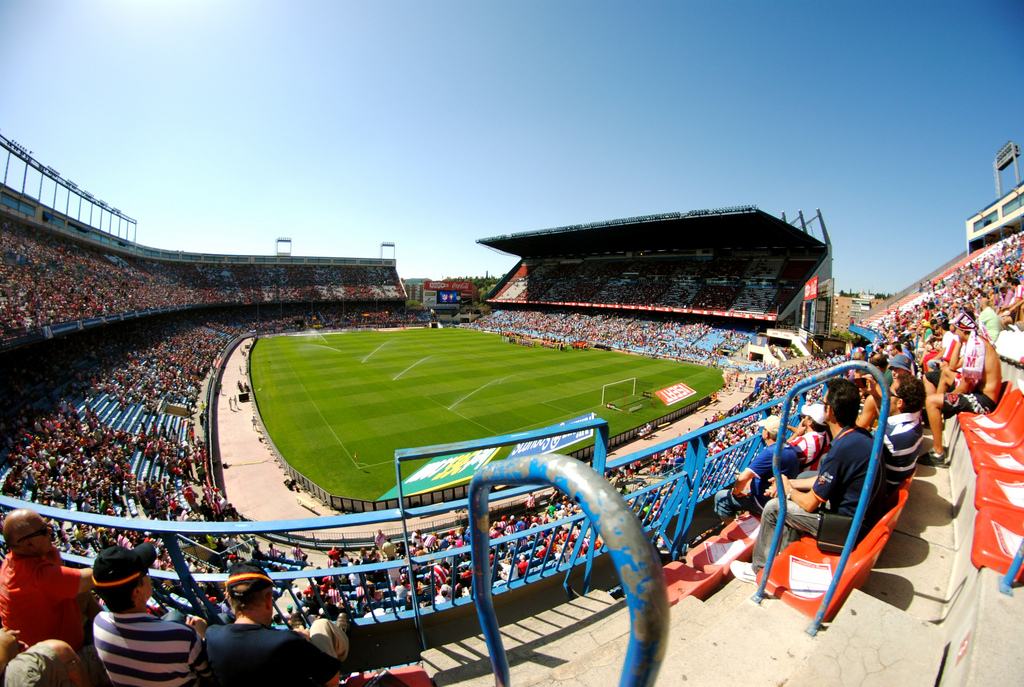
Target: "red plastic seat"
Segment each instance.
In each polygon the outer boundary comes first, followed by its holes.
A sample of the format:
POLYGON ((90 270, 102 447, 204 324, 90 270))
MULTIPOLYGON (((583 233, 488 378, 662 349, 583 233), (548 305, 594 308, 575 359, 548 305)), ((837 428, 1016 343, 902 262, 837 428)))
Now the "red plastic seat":
POLYGON ((1024 511, 1024 475, 1000 470, 983 470, 978 472, 975 497, 975 505, 979 510, 986 506, 993 506, 1024 511))
POLYGON ((970 453, 975 472, 980 474, 984 470, 994 469, 1012 474, 1017 473, 1024 476, 1024 446, 1019 446, 1001 449, 979 446, 972 449, 970 453))
MULTIPOLYGON (((1024 536, 1024 514, 1021 510, 991 506, 982 507, 976 516, 971 556, 972 562, 978 569, 985 567, 1006 574, 1024 536)), ((1024 576, 1024 566, 1016 578, 1020 582, 1024 576)))
POLYGON ((970 413, 960 413, 959 418, 961 426, 965 428, 990 429, 1004 428, 1019 413, 1024 411, 1024 395, 1019 388, 1014 387, 1003 395, 995 410, 987 415, 981 415, 970 413))
MULTIPOLYGON (((783 550, 772 566, 766 590, 784 602, 811 617, 815 617, 834 574, 841 555, 823 553, 817 547, 816 541, 809 537, 804 537, 783 550)), ((853 590, 863 585, 892 533, 909 497, 910 477, 903 481, 898 489, 889 498, 890 508, 861 541, 850 555, 839 584, 823 618, 826 622, 832 619, 853 590)))
POLYGON ((964 427, 964 437, 969 449, 973 452, 977 447, 983 450, 1006 449, 1020 446, 1024 438, 1024 414, 1015 415, 1014 422, 1000 428, 994 429, 969 428, 964 427))
MULTIPOLYGON (((405 687, 433 687, 433 683, 423 667, 416 665, 387 669, 388 677, 378 683, 384 685, 401 685, 405 687)), ((353 675, 341 683, 342 687, 362 687, 374 678, 374 673, 353 675)))
POLYGON ((760 523, 755 516, 748 515, 739 518, 725 527, 719 535, 711 537, 688 551, 684 561, 675 561, 663 566, 670 604, 673 605, 686 596, 694 596, 703 600, 719 587, 728 571, 730 563, 736 560, 749 561, 760 523))
MULTIPOLYGON (((784 602, 811 617, 815 617, 820 607, 822 598, 833 578, 835 568, 841 556, 835 554, 824 554, 818 550, 816 543, 812 538, 806 537, 788 546, 772 566, 766 590, 784 602)), ((890 536, 888 528, 876 526, 855 549, 848 560, 843 575, 824 617, 825 622, 832 620, 853 589, 862 586, 882 551, 890 536)))

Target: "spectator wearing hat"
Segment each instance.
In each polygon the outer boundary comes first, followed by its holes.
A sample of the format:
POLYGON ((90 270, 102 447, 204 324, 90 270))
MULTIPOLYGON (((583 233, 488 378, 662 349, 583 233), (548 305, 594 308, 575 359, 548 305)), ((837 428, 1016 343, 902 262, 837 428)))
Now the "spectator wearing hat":
POLYGON ((797 454, 801 469, 813 469, 818 460, 827 450, 829 443, 826 415, 824 405, 820 403, 804 404, 800 412, 801 420, 797 426, 792 428, 793 434, 788 443, 797 454))
POLYGON ((348 618, 342 614, 335 624, 325 619, 316 619, 308 632, 272 629, 274 584, 262 567, 253 562, 240 562, 231 567, 226 585, 227 594, 237 621, 231 625, 210 627, 207 636, 207 647, 213 670, 222 687, 251 687, 255 685, 337 685, 339 681, 340 663, 348 654, 348 618))
POLYGON ((964 348, 964 363, 961 378, 952 393, 942 393, 953 374, 946 370, 938 392, 929 394, 926 398, 926 411, 933 438, 933 448, 923 460, 930 464, 942 466, 947 465, 943 443, 944 420, 962 412, 987 414, 995 410, 999 399, 1002 382, 1000 359, 984 328, 980 326, 969 312, 963 310, 952 323, 964 348))
POLYGON ((215 684, 213 673, 208 663, 202 639, 207 627, 205 620, 190 615, 184 623, 173 622, 149 615, 147 604, 153 590, 149 570, 158 555, 152 543, 144 543, 132 549, 116 546, 105 548, 96 558, 92 572, 97 593, 109 609, 94 618, 94 636, 97 653, 113 684, 118 687, 143 687, 147 686, 186 687, 215 684))
MULTIPOLYGON (((732 487, 723 489, 716 493, 714 504, 715 511, 724 523, 730 523, 741 513, 746 511, 760 513, 769 499, 764 493, 773 474, 774 446, 777 440, 780 428, 780 418, 774 415, 763 419, 757 423, 760 427, 765 446, 746 468, 736 474, 736 478, 732 487)), ((796 478, 799 472, 799 458, 792 446, 787 445, 783 447, 780 459, 780 472, 791 478, 796 478)))

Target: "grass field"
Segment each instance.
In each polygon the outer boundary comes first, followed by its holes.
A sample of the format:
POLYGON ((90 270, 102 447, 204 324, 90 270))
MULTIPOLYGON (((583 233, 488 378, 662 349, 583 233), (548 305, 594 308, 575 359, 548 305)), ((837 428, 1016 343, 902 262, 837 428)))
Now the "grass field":
MULTIPOLYGON (((605 409, 601 404, 602 385, 636 376, 637 394, 684 382, 698 393, 686 402, 711 394, 723 385, 720 370, 599 350, 567 351, 509 345, 496 335, 457 329, 300 335, 259 340, 251 356, 253 386, 263 420, 275 443, 290 464, 330 493, 373 500, 394 486, 394 454, 395 450, 480 438, 548 426, 592 411, 609 421, 612 436, 668 412, 660 400, 643 399, 644 409, 630 414, 605 409)), ((410 475, 416 465, 403 466, 403 475, 410 475)))

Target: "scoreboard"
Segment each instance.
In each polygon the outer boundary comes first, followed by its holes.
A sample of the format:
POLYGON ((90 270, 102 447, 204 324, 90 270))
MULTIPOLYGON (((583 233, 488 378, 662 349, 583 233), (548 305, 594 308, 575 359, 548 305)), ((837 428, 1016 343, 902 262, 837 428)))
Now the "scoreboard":
POLYGON ((472 302, 474 288, 472 282, 466 281, 455 281, 447 280, 433 281, 423 283, 423 306, 438 309, 457 309, 462 302, 472 302))

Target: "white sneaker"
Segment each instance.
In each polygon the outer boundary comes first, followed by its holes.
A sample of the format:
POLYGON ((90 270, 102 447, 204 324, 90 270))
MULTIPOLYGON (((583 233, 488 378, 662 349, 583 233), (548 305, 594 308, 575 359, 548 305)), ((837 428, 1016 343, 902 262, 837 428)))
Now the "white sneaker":
POLYGON ((752 583, 756 584, 757 580, 757 575, 754 571, 751 563, 738 561, 733 561, 730 565, 730 571, 736 579, 748 583, 752 583))

